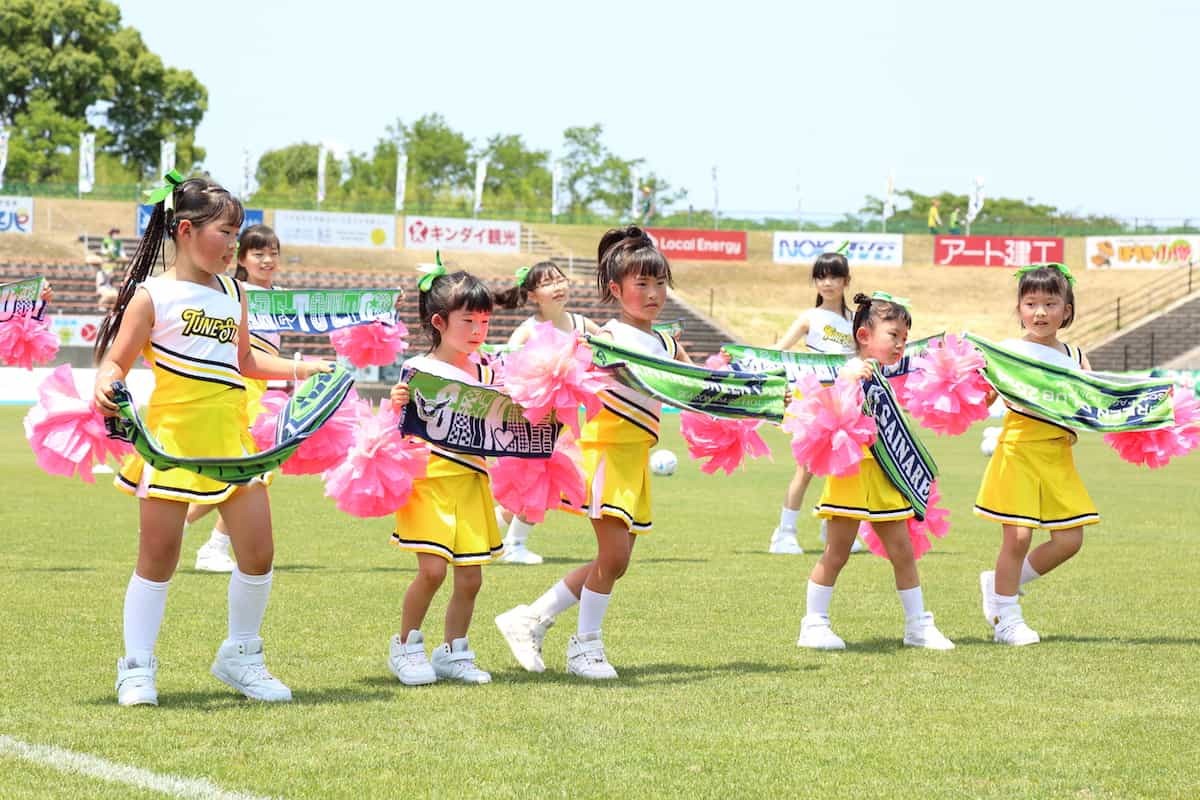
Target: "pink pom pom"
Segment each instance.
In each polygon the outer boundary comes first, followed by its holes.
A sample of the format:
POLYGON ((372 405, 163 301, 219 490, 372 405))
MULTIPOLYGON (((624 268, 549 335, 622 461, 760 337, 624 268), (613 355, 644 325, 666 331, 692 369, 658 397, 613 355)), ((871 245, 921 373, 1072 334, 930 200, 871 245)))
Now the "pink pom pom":
POLYGON ((17 366, 29 369, 36 365, 44 365, 53 360, 59 349, 59 341, 51 329, 49 320, 38 320, 29 315, 18 315, 0 323, 0 361, 9 366, 17 366))
POLYGON ((38 387, 39 399, 24 419, 25 432, 40 467, 49 474, 71 477, 76 474, 87 483, 94 483, 92 466, 106 461, 109 456, 119 459, 132 450, 125 441, 108 438, 103 418, 91 401, 82 399, 77 391, 70 365, 64 364, 55 369, 38 387))
POLYGON ((782 428, 793 435, 792 450, 797 462, 813 474, 841 476, 855 474, 863 457, 863 448, 874 442, 877 432, 874 420, 862 414, 863 394, 860 382, 839 379, 831 386, 812 390, 813 380, 795 387, 805 392, 804 397, 791 401, 782 428))
POLYGON ((387 366, 394 363, 398 354, 408 349, 409 346, 405 338, 408 334, 408 329, 401 321, 394 324, 374 322, 336 330, 330 334, 330 340, 336 353, 347 359, 356 367, 361 368, 369 366, 387 366))
MULTIPOLYGON (((935 506, 942 499, 934 481, 931 487, 924 521, 919 521, 914 517, 907 520, 907 528, 915 560, 919 559, 933 547, 928 534, 941 538, 945 536, 949 529, 949 510, 935 506)), ((869 522, 863 522, 858 530, 860 537, 872 553, 883 558, 888 558, 885 547, 869 522)))
POLYGON ((924 426, 939 434, 959 435, 968 429, 972 423, 987 418, 989 409, 986 400, 990 387, 979 371, 986 365, 983 356, 967 341, 952 334, 946 336, 912 359, 912 369, 904 385, 903 406, 924 426))
POLYGON ((728 357, 723 357, 719 352, 708 356, 704 362, 705 368, 712 370, 728 370, 730 363, 728 357))
POLYGON ((1144 465, 1150 468, 1164 467, 1173 458, 1185 455, 1200 446, 1200 405, 1191 389, 1175 388, 1174 393, 1174 425, 1162 429, 1105 434, 1104 441, 1112 447, 1123 460, 1136 465, 1144 465))
POLYGON ((414 481, 425 478, 429 456, 429 445, 417 439, 404 436, 398 428, 399 418, 385 398, 376 413, 367 412, 359 418, 353 442, 342 463, 322 474, 327 496, 332 497, 340 510, 358 517, 376 517, 391 514, 408 502, 414 481))
MULTIPOLYGON (((295 475, 319 474, 336 466, 343 460, 353 444, 360 417, 370 414, 370 406, 360 399, 352 388, 338 410, 279 467, 282 474, 295 475)), ((263 394, 260 402, 264 409, 251 426, 251 433, 260 450, 270 449, 274 444, 278 418, 288 400, 288 395, 283 391, 271 390, 263 394)))
POLYGON ((581 467, 581 453, 573 438, 564 433, 558 440, 554 451, 549 459, 525 459, 513 457, 502 457, 489 469, 493 496, 500 505, 529 522, 541 523, 547 511, 560 507, 563 497, 574 506, 583 506, 586 492, 585 477, 581 467))
POLYGON ((730 474, 741 465, 745 456, 758 457, 769 454, 769 448, 756 430, 762 421, 749 419, 721 419, 697 412, 683 411, 680 415, 680 430, 687 445, 690 457, 696 460, 707 458, 707 462, 701 465, 701 471, 711 475, 720 469, 730 474))
POLYGON ((603 373, 593 368, 589 349, 573 334, 557 330, 550 321, 533 325, 533 332, 522 348, 507 355, 505 361, 505 385, 512 399, 525 409, 524 416, 533 424, 541 423, 553 412, 559 422, 567 426, 578 436, 579 431, 578 408, 582 404, 589 419, 601 410, 601 402, 597 393, 607 385, 603 373))

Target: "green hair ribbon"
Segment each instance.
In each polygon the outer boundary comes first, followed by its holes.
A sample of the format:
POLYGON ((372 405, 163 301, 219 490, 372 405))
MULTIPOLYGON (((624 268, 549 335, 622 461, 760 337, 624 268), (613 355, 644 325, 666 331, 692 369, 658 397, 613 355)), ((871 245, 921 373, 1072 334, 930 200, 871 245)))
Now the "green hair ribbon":
POLYGON ((850 247, 850 240, 845 240, 832 252, 835 254, 845 256, 850 247))
POLYGON ((422 276, 418 281, 418 290, 422 293, 430 291, 436 278, 446 275, 447 273, 440 256, 440 250, 435 251, 435 264, 433 268, 426 270, 422 276))
POLYGON ((1076 279, 1066 265, 1061 263, 1046 263, 1042 264, 1032 264, 1019 268, 1013 275, 1019 279, 1029 272, 1044 268, 1055 269, 1061 273, 1071 286, 1075 285, 1076 279))
POLYGON ((895 297, 886 292, 881 291, 877 291, 872 294, 871 299, 889 302, 900 306, 911 312, 911 304, 909 298, 895 297))
POLYGON ((523 266, 517 269, 514 276, 518 286, 523 286, 532 268, 529 266, 523 266))
MULTIPOLYGON (((172 200, 175 187, 183 183, 185 181, 178 171, 173 169, 164 176, 164 182, 162 186, 156 189, 147 192, 148 198, 146 203, 153 205, 165 201, 172 200)), ((168 204, 173 208, 173 203, 168 204)))

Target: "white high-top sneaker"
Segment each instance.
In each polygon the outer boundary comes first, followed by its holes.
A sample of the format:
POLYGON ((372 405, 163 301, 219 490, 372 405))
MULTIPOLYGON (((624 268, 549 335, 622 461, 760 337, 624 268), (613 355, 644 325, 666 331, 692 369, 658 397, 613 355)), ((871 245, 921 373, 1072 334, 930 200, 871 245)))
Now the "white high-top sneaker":
POLYGON ((395 635, 390 639, 389 654, 389 668, 401 683, 408 686, 426 685, 436 682, 437 676, 433 667, 429 662, 425 652, 423 636, 420 631, 409 631, 406 642, 399 635, 395 635))
POLYGON ((116 690, 120 706, 146 705, 158 705, 156 678, 158 663, 156 658, 151 657, 148 664, 143 664, 132 658, 118 658, 117 667, 116 690))
POLYGON ((770 554, 799 555, 804 552, 797 539, 797 533, 795 528, 777 527, 771 537, 768 551, 770 554))
POLYGON ((249 698, 267 702, 288 702, 292 700, 292 691, 265 668, 263 652, 263 639, 257 638, 241 641, 226 641, 221 645, 211 668, 211 673, 220 680, 249 698))
POLYGON ((906 621, 903 643, 906 646, 938 650, 949 650, 954 649, 955 645, 937 629, 934 623, 934 615, 930 612, 925 612, 906 621))
POLYGON ((543 640, 548 629, 554 625, 554 619, 541 617, 536 614, 526 605, 520 605, 495 617, 495 623, 516 659, 525 670, 540 673, 546 669, 541 653, 543 640))
POLYGON ((197 550, 195 569, 199 571, 222 573, 231 573, 236 566, 236 562, 229 552, 228 546, 217 544, 209 540, 197 550))
POLYGON ((797 646, 806 648, 822 650, 841 650, 846 648, 845 642, 832 631, 830 620, 828 617, 815 614, 807 614, 802 619, 799 637, 797 641, 797 646))
POLYGON ((455 680, 470 684, 485 684, 491 682, 491 675, 477 666, 475 662, 475 653, 469 649, 467 637, 454 639, 450 644, 443 644, 433 650, 431 662, 433 669, 439 679, 455 680))
POLYGON ((600 630, 593 633, 570 636, 567 649, 567 669, 568 673, 592 680, 614 679, 618 677, 617 670, 607 661, 600 630))
POLYGON ((1025 623, 1021 609, 1019 605, 1014 604, 1000 611, 995 618, 994 642, 1014 646, 1021 646, 1035 644, 1040 642, 1040 636, 1025 623))

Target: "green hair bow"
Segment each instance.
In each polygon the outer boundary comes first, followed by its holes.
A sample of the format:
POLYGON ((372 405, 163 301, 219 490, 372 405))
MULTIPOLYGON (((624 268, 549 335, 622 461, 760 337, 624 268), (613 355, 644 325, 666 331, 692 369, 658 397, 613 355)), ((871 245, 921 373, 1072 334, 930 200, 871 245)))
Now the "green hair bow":
POLYGON ((164 177, 164 181, 163 185, 156 189, 147 192, 148 197, 147 202, 150 206, 167 200, 167 207, 173 207, 172 199, 175 187, 183 183, 184 179, 177 170, 172 169, 164 177))
POLYGON ((1066 265, 1061 263, 1051 262, 1053 263, 1036 264, 1032 264, 1019 268, 1013 275, 1019 279, 1029 272, 1043 268, 1055 269, 1061 273, 1071 286, 1075 285, 1076 279, 1066 265))
POLYGON ((900 306, 911 312, 911 304, 909 298, 895 297, 886 292, 881 291, 877 291, 872 294, 871 299, 889 302, 900 306))
POLYGON ((845 240, 832 252, 835 254, 845 256, 848 251, 850 247, 850 240, 845 240))
POLYGON ((532 268, 529 266, 523 266, 517 269, 514 276, 518 286, 523 286, 532 268))
POLYGON ((423 293, 431 290, 434 282, 438 277, 446 275, 447 273, 440 256, 440 250, 435 251, 435 264, 433 268, 427 269, 418 281, 418 290, 423 293))

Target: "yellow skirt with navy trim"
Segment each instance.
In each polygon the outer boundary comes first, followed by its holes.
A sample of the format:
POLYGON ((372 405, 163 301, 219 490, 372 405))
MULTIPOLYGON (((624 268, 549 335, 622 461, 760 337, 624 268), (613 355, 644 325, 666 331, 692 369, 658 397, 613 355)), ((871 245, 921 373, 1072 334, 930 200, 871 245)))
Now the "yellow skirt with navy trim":
POLYGON ((871 456, 862 460, 857 474, 845 476, 831 476, 826 480, 815 514, 821 518, 842 517, 861 520, 882 522, 907 519, 916 515, 911 505, 889 480, 877 462, 871 456))
POLYGON ((391 538, 392 544, 405 551, 436 555, 457 566, 485 564, 500 555, 504 548, 494 512, 494 503, 487 474, 470 469, 449 467, 439 470, 445 460, 433 454, 430 461, 432 476, 414 481, 410 500, 395 513, 395 529, 391 538))
MULTIPOLYGON (((238 457, 256 452, 257 448, 248 430, 246 396, 243 390, 231 388, 206 398, 185 403, 150 405, 145 414, 145 425, 167 453, 184 457, 238 457)), ((113 483, 122 492, 142 498, 152 498, 209 505, 221 503, 236 491, 238 486, 207 478, 185 469, 158 470, 147 464, 136 451, 125 459, 113 483)), ((269 485, 270 473, 255 480, 269 485)))
POLYGON ((563 509, 595 519, 613 517, 623 522, 633 534, 649 533, 653 526, 649 461, 650 441, 626 443, 597 443, 584 440, 580 442, 582 457, 582 467, 586 477, 586 491, 584 503, 581 507, 573 507, 564 500, 563 509))
POLYGON ((988 463, 974 508, 977 516, 1004 524, 1055 531, 1099 523, 1100 516, 1076 469, 1069 437, 1055 439, 1013 442, 1000 441, 988 463))

